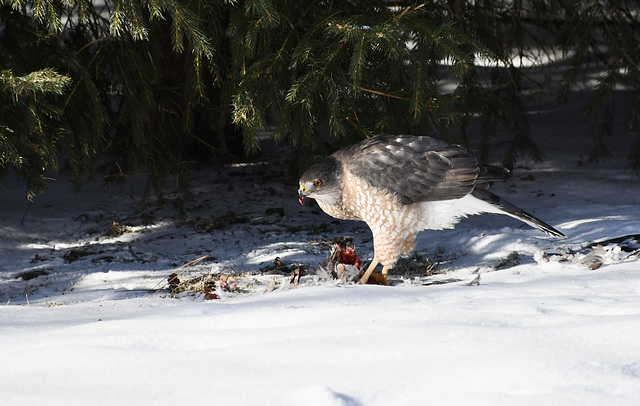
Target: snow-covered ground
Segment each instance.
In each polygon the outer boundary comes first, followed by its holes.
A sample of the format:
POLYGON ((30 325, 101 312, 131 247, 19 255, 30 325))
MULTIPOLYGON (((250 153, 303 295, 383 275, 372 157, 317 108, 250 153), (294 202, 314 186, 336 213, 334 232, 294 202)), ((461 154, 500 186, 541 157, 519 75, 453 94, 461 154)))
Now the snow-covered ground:
POLYGON ((565 232, 566 239, 552 238, 506 217, 482 216, 466 219, 454 230, 422 232, 418 241, 418 255, 437 261, 436 275, 393 274, 391 287, 342 283, 318 270, 335 238, 351 238, 360 258, 372 259, 372 241, 366 225, 333 220, 317 208, 298 205, 295 180, 287 176, 285 162, 268 162, 214 169, 200 169, 194 173, 194 195, 181 219, 171 207, 153 207, 148 217, 139 213, 140 180, 131 180, 124 188, 89 184, 77 193, 70 179, 63 174, 27 209, 18 179, 5 178, 0 194, 0 403, 4 405, 111 405, 180 404, 253 405, 637 405, 640 401, 640 241, 618 237, 640 234, 640 184, 623 167, 630 139, 622 134, 611 140, 615 157, 597 166, 583 162, 590 148, 576 106, 563 110, 549 109, 536 118, 532 128, 548 158, 543 164, 523 163, 508 182, 494 185, 492 190, 565 232), (203 294, 183 293, 172 298, 164 283, 169 274, 185 270, 179 267, 207 255, 179 276, 183 280, 209 274, 233 274, 233 288, 214 291, 219 299, 206 301, 203 294), (308 270, 297 285, 284 275, 269 273, 277 256, 286 264, 304 264, 308 270))

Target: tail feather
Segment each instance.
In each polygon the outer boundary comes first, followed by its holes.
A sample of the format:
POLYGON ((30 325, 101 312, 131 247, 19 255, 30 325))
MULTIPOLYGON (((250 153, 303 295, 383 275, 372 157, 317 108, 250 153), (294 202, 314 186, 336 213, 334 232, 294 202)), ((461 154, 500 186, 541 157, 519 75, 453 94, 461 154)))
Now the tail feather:
POLYGON ((490 204, 495 207, 500 209, 503 213, 519 220, 549 235, 557 237, 564 237, 564 234, 554 228, 536 217, 512 204, 504 199, 486 190, 478 189, 477 188, 473 190, 472 195, 477 198, 490 204))
POLYGON ((508 169, 500 167, 492 166, 478 165, 478 172, 476 182, 477 185, 486 185, 486 187, 482 187, 482 189, 486 189, 488 187, 488 183, 508 179, 512 176, 508 169))

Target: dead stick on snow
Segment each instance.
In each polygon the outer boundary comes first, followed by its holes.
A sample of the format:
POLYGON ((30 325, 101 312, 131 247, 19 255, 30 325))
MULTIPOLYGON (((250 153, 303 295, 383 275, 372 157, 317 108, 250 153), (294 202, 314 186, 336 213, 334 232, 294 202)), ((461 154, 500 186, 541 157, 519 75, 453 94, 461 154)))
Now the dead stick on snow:
MULTIPOLYGON (((178 277, 183 273, 197 264, 208 257, 210 255, 205 255, 179 267, 171 272, 172 274, 180 271, 174 278, 178 277)), ((165 279, 154 286, 150 291, 154 291, 151 297, 152 297, 168 283, 165 277, 165 279)))

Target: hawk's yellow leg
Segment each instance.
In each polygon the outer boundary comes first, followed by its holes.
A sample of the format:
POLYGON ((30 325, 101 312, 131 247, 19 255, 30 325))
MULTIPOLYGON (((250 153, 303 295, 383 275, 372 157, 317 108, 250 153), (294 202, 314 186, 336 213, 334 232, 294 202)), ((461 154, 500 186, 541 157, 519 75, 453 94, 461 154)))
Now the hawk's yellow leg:
POLYGON ((367 284, 370 278, 379 284, 387 285, 387 276, 388 270, 387 266, 383 266, 380 276, 373 273, 379 262, 375 256, 371 263, 360 280, 360 284, 367 284))
POLYGON ((369 278, 377 266, 379 262, 375 255, 372 261, 365 272, 360 280, 361 285, 362 284, 366 284, 369 278))

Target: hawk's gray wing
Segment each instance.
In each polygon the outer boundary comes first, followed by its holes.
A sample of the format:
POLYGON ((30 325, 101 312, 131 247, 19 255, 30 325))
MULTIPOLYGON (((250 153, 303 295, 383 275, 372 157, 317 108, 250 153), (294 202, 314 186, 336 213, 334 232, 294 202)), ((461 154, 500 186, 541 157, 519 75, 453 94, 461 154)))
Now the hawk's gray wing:
POLYGON ((347 170, 366 181, 374 187, 387 190, 396 194, 404 204, 427 201, 436 201, 462 198, 473 191, 479 169, 476 158, 461 147, 425 136, 395 135, 382 135, 370 138, 336 153, 335 157, 344 164, 347 170))

